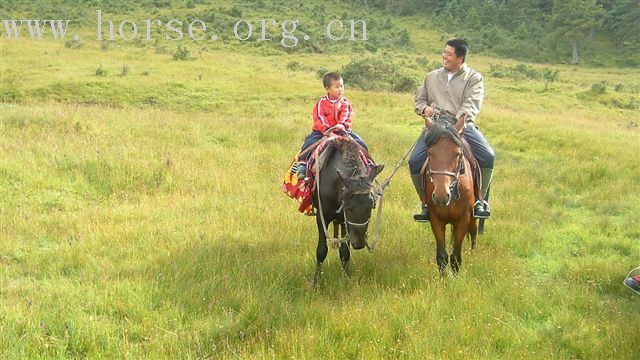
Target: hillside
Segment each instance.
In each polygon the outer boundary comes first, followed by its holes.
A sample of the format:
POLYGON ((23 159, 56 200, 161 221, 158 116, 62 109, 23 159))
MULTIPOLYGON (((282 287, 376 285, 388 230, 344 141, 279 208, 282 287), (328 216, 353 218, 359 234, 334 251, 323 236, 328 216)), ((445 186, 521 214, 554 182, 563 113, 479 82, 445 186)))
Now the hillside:
MULTIPOLYGON (((374 253, 354 252, 351 281, 342 279, 337 253, 329 252, 321 289, 310 291, 317 237, 314 221, 296 212, 296 203, 280 191, 282 176, 311 126, 310 108, 323 91, 317 72, 376 63, 370 76, 391 71, 419 82, 427 69, 437 65, 446 34, 426 28, 412 18, 386 14, 392 21, 387 34, 408 34, 413 48, 386 38, 377 42, 375 52, 364 44, 318 42, 322 53, 310 47, 289 51, 274 43, 223 41, 203 44, 195 41, 97 42, 91 20, 77 28, 80 40, 0 40, 0 353, 2 358, 319 358, 633 358, 640 348, 632 339, 640 337, 639 297, 621 284, 627 272, 640 265, 640 197, 636 191, 640 168, 640 134, 637 111, 640 106, 640 73, 637 69, 526 63, 472 53, 468 63, 485 76, 486 98, 478 123, 498 153, 492 196, 493 216, 473 253, 466 242, 460 275, 440 279, 435 262, 435 243, 429 227, 410 220, 417 201, 405 166, 386 192, 379 246, 374 253)), ((353 84, 346 78, 346 93, 356 110, 354 127, 369 143, 374 158, 387 165, 383 179, 421 131, 422 120, 414 115, 412 91, 362 91, 369 83, 353 84)), ((105 1, 99 3, 114 19, 145 19, 145 15, 178 16, 208 6, 201 0, 174 7, 144 2, 139 5, 105 1)), ((299 15, 302 23, 311 13, 275 2, 262 5, 269 11, 280 5, 285 12, 279 19, 299 15)), ((237 7, 249 19, 258 19, 260 7, 247 2, 237 7)), ((321 12, 353 15, 332 2, 321 12)), ((307 33, 321 33, 319 20, 307 33)), ((77 12, 94 15, 89 7, 77 12)))

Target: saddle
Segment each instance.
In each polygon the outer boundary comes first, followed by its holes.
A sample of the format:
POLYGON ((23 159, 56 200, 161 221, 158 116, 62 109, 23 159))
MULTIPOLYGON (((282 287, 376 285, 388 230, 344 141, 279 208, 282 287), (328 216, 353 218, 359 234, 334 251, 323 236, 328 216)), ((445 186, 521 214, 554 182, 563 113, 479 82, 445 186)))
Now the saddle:
MULTIPOLYGON (((332 142, 339 138, 346 138, 350 141, 356 141, 346 136, 343 136, 332 133, 329 134, 308 148, 297 154, 294 158, 288 172, 285 175, 285 179, 283 185, 283 191, 290 197, 296 200, 300 203, 298 210, 302 213, 311 214, 313 210, 313 194, 315 190, 315 181, 316 175, 324 166, 333 151, 325 151, 329 149, 332 142), (298 162, 296 159, 310 151, 314 151, 307 161, 307 176, 304 180, 298 178, 297 170, 298 162)), ((371 165, 375 164, 368 153, 364 148, 360 147, 360 158, 367 169, 367 173, 371 171, 371 165)))

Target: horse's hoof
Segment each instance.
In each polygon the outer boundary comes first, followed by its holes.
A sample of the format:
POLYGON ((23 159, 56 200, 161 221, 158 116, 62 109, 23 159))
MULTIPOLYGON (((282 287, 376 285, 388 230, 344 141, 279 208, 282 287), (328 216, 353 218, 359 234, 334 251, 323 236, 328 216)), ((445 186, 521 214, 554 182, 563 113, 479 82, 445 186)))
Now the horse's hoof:
POLYGON ((347 262, 342 262, 343 276, 346 280, 350 280, 350 274, 349 267, 347 262))
POLYGON ((321 275, 321 271, 319 270, 317 270, 315 274, 311 283, 311 288, 312 290, 316 290, 318 289, 320 285, 321 275))
POLYGON ((320 283, 319 279, 315 278, 311 281, 310 288, 313 291, 315 291, 319 289, 320 287, 320 283))

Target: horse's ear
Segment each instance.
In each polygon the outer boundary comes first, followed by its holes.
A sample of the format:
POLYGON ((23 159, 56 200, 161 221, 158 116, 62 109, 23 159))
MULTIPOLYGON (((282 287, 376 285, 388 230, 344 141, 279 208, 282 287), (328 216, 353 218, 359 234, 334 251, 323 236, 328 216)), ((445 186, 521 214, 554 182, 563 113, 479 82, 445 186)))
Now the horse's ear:
POLYGON ((376 176, 380 174, 384 168, 385 165, 383 164, 378 164, 372 166, 368 179, 369 181, 373 181, 374 180, 376 176))
POLYGON ((463 114, 457 121, 454 126, 455 130, 460 134, 461 134, 465 124, 465 117, 463 114))

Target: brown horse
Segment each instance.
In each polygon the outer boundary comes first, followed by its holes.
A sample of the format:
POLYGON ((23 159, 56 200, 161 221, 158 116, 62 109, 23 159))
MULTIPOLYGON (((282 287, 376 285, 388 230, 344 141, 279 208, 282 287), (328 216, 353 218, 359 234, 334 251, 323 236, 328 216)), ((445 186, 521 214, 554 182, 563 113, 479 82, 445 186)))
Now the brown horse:
POLYGON ((474 187, 472 169, 473 156, 463 142, 461 135, 464 127, 464 119, 457 120, 452 116, 442 114, 437 122, 427 121, 428 133, 425 140, 428 150, 428 156, 423 169, 426 193, 423 201, 428 205, 430 224, 437 243, 437 250, 436 259, 441 275, 445 275, 448 261, 445 240, 445 232, 446 224, 452 224, 453 252, 450 257, 451 268, 455 275, 462 263, 461 254, 461 248, 465 236, 470 234, 472 250, 475 246, 477 231, 476 221, 473 217, 473 206, 475 202, 474 187))

